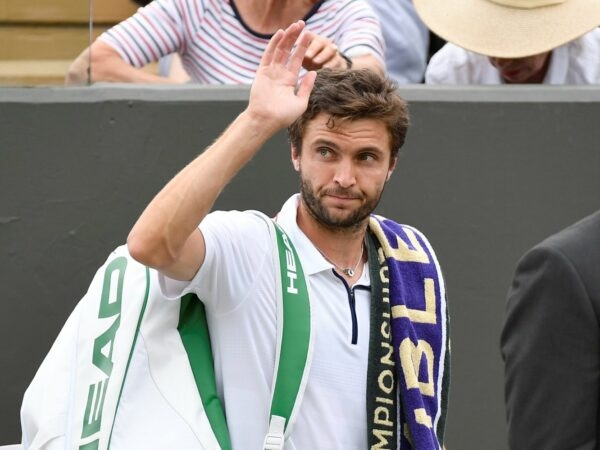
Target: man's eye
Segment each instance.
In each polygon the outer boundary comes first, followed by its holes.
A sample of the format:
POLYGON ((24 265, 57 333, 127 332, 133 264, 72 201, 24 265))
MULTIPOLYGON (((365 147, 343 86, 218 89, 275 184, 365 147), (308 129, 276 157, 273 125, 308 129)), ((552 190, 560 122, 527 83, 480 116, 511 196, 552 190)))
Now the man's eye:
POLYGON ((325 157, 329 156, 331 153, 330 149, 326 148, 319 148, 319 150, 318 151, 320 156, 325 157))

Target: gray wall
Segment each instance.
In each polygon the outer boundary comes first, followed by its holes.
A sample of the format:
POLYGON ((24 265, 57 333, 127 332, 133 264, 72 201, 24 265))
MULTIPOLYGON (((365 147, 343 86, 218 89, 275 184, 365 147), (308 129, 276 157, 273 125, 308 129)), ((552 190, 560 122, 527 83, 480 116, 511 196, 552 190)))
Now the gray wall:
MULTIPOLYGON (((448 450, 506 450, 503 400, 502 363, 498 348, 506 292, 517 258, 535 242, 599 208, 600 170, 600 88, 504 88, 438 89, 415 86, 402 89, 411 106, 413 124, 397 171, 390 182, 378 212, 422 229, 433 242, 445 272, 451 308, 453 351, 452 386, 447 435, 448 450)), ((0 305, 0 354, 3 363, 0 375, 0 444, 20 440, 18 412, 23 393, 66 318, 110 250, 122 243, 142 208, 171 176, 210 142, 243 107, 248 91, 240 88, 181 87, 168 89, 153 87, 98 86, 78 89, 0 89, 0 282, 3 287, 0 305)), ((260 209, 273 214, 297 185, 284 134, 278 135, 223 193, 217 208, 260 209)))

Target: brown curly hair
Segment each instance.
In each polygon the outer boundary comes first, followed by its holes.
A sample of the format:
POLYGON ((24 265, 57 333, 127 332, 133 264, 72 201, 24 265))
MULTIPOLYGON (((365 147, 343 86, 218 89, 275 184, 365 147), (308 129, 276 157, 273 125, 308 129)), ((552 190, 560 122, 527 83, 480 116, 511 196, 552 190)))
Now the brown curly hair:
POLYGON ((408 105, 398 94, 398 86, 393 81, 382 77, 368 69, 346 70, 320 69, 318 73, 311 93, 306 111, 288 127, 288 134, 290 142, 299 154, 302 146, 302 140, 307 124, 321 113, 330 114, 328 126, 334 129, 336 120, 374 119, 381 121, 385 124, 390 136, 392 158, 396 157, 405 140, 409 123, 408 105))

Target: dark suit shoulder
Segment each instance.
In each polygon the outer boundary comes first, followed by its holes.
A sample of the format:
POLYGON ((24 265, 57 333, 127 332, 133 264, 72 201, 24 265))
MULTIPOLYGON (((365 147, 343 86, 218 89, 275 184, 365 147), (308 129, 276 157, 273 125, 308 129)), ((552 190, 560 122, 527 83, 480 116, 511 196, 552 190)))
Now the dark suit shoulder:
POLYGON ((600 355, 598 348, 600 335, 600 211, 551 236, 525 253, 519 262, 508 294, 505 319, 501 337, 501 349, 505 365, 505 393, 508 427, 509 448, 516 450, 596 449, 600 431, 597 416, 600 387, 600 355))
POLYGON ((561 249, 564 251, 570 251, 577 250, 589 243, 600 241, 600 210, 592 214, 565 228, 555 234, 550 236, 538 245, 541 246, 549 246, 561 249))
POLYGON ((553 259, 572 266, 573 270, 579 277, 593 303, 600 306, 600 279, 598 275, 600 268, 600 210, 599 210, 549 237, 537 245, 525 254, 522 260, 529 260, 544 257, 553 259))

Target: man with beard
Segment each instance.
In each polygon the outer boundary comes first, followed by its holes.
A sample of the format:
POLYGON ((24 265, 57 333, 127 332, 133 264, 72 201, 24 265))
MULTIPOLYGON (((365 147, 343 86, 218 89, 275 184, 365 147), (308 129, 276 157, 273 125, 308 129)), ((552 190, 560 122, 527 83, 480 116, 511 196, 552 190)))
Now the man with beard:
POLYGON ((174 177, 150 203, 129 234, 127 245, 132 258, 158 270, 162 293, 173 300, 191 292, 204 302, 213 348, 218 392, 226 414, 233 449, 284 448, 313 449, 362 449, 376 445, 392 448, 437 449, 442 448, 447 396, 449 353, 445 289, 435 254, 424 236, 412 227, 401 225, 372 214, 395 167, 399 148, 404 144, 409 114, 393 83, 368 70, 311 71, 298 80, 304 54, 312 37, 301 21, 275 33, 264 54, 246 108, 211 146, 174 177), (279 278, 289 292, 295 292, 305 276, 310 302, 312 341, 310 354, 311 366, 303 385, 304 394, 294 420, 284 429, 275 425, 269 407, 277 355, 278 264, 274 261, 273 222, 285 232, 287 271, 279 278), (300 176, 301 192, 289 198, 273 221, 256 212, 209 211, 223 188, 278 130, 288 126, 293 166, 300 176), (269 429, 271 438, 281 436, 278 446, 270 447, 264 437, 269 429), (291 247, 297 252, 299 263, 294 262, 291 247))

